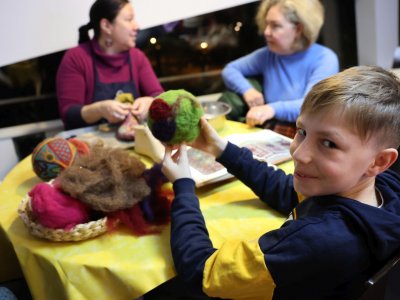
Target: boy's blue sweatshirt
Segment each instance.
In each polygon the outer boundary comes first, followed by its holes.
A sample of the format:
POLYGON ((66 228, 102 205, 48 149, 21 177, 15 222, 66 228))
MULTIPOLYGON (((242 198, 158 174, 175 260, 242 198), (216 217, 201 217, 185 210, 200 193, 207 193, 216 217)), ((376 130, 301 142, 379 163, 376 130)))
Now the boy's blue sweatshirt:
POLYGON ((298 196, 293 188, 293 177, 252 158, 252 154, 247 148, 241 148, 229 143, 226 149, 218 160, 234 175, 252 189, 259 198, 273 208, 290 216, 281 228, 265 233, 256 241, 226 241, 219 249, 215 249, 208 235, 205 222, 200 210, 194 183, 191 179, 179 179, 174 184, 175 198, 172 205, 171 244, 173 257, 178 275, 190 285, 212 297, 235 299, 347 299, 360 295, 364 282, 369 277, 400 248, 400 176, 389 170, 377 176, 376 186, 382 194, 384 199, 383 207, 378 208, 349 199, 332 195, 309 198, 299 203, 298 196))

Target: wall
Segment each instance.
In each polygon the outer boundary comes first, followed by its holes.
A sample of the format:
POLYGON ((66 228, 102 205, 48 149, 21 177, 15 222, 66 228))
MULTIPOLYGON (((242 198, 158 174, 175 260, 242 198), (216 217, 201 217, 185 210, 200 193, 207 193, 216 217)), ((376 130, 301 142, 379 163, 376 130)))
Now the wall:
POLYGON ((385 68, 391 68, 394 60, 394 53, 396 48, 399 44, 399 4, 398 0, 355 0, 356 9, 358 56, 359 64, 375 64, 385 68))
MULTIPOLYGON (((60 51, 76 45, 78 37, 78 27, 88 22, 88 13, 93 0, 29 0, 7 1, 3 0, 0 4, 0 34, 2 41, 0 56, 0 67, 24 60, 60 51)), ((142 28, 146 28, 176 20, 198 15, 255 1, 253 0, 204 0, 195 2, 184 0, 130 0, 136 10, 137 18, 142 28)))

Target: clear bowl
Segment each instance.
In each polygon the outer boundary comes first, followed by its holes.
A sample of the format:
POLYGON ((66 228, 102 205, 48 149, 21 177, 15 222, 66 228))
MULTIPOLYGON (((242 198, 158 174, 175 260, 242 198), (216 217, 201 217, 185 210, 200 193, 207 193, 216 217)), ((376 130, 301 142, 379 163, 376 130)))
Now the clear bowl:
POLYGON ((217 101, 211 101, 209 102, 203 102, 202 105, 203 108, 205 113, 204 116, 214 129, 218 131, 222 130, 224 128, 226 120, 226 115, 230 113, 231 109, 230 105, 226 103, 217 101))

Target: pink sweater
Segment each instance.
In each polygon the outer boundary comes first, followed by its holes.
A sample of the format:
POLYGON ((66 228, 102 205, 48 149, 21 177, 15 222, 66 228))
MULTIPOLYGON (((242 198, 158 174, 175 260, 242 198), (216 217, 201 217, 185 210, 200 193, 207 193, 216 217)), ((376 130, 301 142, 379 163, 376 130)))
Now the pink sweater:
POLYGON ((80 113, 82 106, 92 103, 95 79, 93 67, 92 48, 96 56, 96 69, 99 77, 99 81, 106 83, 128 81, 130 77, 128 58, 130 54, 132 69, 132 75, 139 96, 156 96, 164 91, 156 76, 148 59, 142 51, 134 47, 128 51, 115 55, 110 55, 103 53, 99 47, 97 41, 92 41, 81 44, 67 51, 64 56, 59 67, 56 80, 56 87, 60 116, 65 124, 71 121, 74 122, 81 118, 80 113))

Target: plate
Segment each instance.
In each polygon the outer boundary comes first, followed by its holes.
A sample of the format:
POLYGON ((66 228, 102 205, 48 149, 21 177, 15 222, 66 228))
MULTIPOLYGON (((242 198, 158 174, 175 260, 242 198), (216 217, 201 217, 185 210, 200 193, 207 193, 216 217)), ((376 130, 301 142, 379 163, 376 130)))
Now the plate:
POLYGON ((104 146, 114 148, 122 148, 124 149, 133 148, 135 144, 134 141, 123 141, 116 138, 117 128, 118 130, 118 125, 103 124, 76 129, 61 132, 56 136, 67 139, 72 138, 76 138, 85 142, 91 145, 101 142, 104 146))

